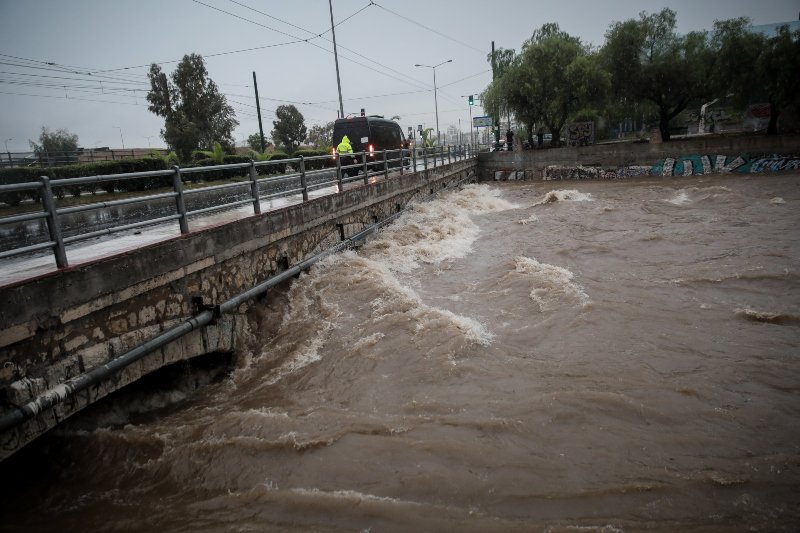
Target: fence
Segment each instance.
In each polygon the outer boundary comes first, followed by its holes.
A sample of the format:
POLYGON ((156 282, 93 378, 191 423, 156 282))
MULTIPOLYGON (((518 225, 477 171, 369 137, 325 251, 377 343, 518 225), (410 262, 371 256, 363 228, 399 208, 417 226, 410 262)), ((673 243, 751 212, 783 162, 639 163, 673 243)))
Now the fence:
POLYGON ((129 158, 136 158, 145 157, 154 153, 161 154, 167 154, 168 150, 160 149, 104 149, 93 149, 72 151, 44 152, 39 153, 31 152, 4 152, 0 158, 0 168, 6 167, 33 166, 47 167, 64 165, 90 163, 102 161, 111 161, 129 158))
POLYGON ((309 201, 309 192, 335 185, 337 193, 343 191, 345 184, 363 179, 364 184, 369 183, 371 178, 381 175, 388 179, 390 169, 398 169, 401 174, 408 169, 416 172, 421 164, 423 170, 478 156, 476 146, 463 145, 423 149, 405 149, 364 152, 348 155, 303 157, 273 161, 266 161, 188 168, 173 166, 171 170, 166 170, 50 180, 48 176, 42 176, 39 181, 0 186, 0 194, 21 191, 38 191, 44 211, 0 217, 0 226, 25 223, 44 220, 47 227, 47 241, 0 251, 0 259, 51 249, 58 269, 69 266, 66 251, 66 245, 92 238, 140 228, 146 226, 178 221, 181 233, 189 233, 189 216, 252 204, 255 215, 261 213, 261 200, 300 195, 303 202, 309 201), (145 196, 61 208, 57 207, 54 189, 84 184, 153 178, 154 177, 172 177, 172 190, 145 196), (167 215, 101 229, 80 227, 75 235, 67 236, 62 235, 61 217, 75 213, 100 210, 117 206, 146 204, 161 199, 173 199, 175 212, 167 215), (183 181, 187 176, 229 169, 241 169, 248 179, 244 181, 189 190, 184 190, 183 181), (201 193, 213 192, 217 194, 225 191, 244 192, 244 198, 190 210, 186 206, 186 198, 201 193), (258 178, 261 167, 292 164, 296 172, 274 177, 258 178), (336 168, 308 170, 307 167, 329 165, 332 159, 336 168))

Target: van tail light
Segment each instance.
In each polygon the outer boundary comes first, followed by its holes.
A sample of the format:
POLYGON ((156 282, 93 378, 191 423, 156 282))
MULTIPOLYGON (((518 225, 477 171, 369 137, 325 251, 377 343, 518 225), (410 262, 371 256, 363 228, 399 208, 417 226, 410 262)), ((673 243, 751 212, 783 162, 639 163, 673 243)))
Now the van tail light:
POLYGON ((336 147, 332 148, 332 157, 335 157, 336 155, 336 148, 334 148, 336 147))

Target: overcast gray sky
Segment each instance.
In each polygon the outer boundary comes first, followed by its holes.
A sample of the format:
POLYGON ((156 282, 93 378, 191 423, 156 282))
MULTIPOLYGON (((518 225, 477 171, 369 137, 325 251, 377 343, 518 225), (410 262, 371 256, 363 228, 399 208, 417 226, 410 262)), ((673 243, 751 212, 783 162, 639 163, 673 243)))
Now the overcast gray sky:
MULTIPOLYGON (((337 118, 338 97, 327 0, 0 0, 0 138, 11 152, 29 150, 28 139, 37 139, 42 125, 52 129, 66 128, 79 136, 81 146, 142 147, 162 147, 163 120, 146 110, 147 66, 156 61, 169 74, 183 55, 194 52, 203 55, 210 75, 235 109, 240 126, 234 131, 237 144, 258 130, 251 74, 257 72, 265 134, 271 131, 275 108, 283 103, 295 103, 310 126, 337 118)), ((467 128, 470 110, 463 95, 481 92, 492 78, 486 56, 494 40, 497 47, 517 49, 542 23, 557 22, 564 31, 599 46, 610 23, 636 17, 640 11, 655 12, 667 6, 677 11, 679 33, 712 28, 714 20, 748 16, 757 24, 798 20, 799 0, 546 0, 426 0, 333 0, 341 79, 345 113, 358 113, 363 106, 368 114, 399 115, 403 129, 420 124, 435 128, 433 69, 413 66, 417 63, 434 65, 450 59, 454 60, 436 69, 441 131, 452 125, 467 128)), ((472 115, 484 114, 478 105, 472 115)))

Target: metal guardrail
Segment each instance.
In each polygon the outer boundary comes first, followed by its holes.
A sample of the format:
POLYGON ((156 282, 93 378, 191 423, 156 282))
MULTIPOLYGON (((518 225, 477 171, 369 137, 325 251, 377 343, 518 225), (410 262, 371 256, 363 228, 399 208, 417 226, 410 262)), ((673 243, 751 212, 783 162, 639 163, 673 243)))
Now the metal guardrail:
POLYGON ((381 175, 388 179, 390 169, 398 169, 401 174, 410 168, 415 173, 421 160, 424 172, 442 165, 477 157, 478 148, 472 144, 446 147, 403 149, 307 157, 201 167, 182 168, 175 166, 167 170, 93 176, 52 180, 46 175, 41 176, 40 181, 6 185, 0 185, 0 193, 38 190, 44 211, 4 217, 0 217, 0 226, 45 219, 49 240, 39 243, 0 251, 0 259, 21 255, 46 249, 52 250, 58 269, 69 266, 65 245, 96 237, 177 220, 182 234, 190 232, 188 216, 227 209, 251 203, 255 214, 261 214, 261 199, 271 199, 301 194, 303 202, 309 201, 309 191, 337 185, 337 193, 342 192, 346 183, 361 180, 368 185, 370 178, 381 175), (172 191, 132 198, 95 203, 58 209, 53 189, 83 184, 159 177, 172 176, 172 191), (61 217, 65 215, 125 205, 143 204, 164 198, 173 198, 175 203, 174 214, 127 224, 82 232, 68 237, 62 235, 61 217), (248 181, 184 190, 183 179, 185 175, 218 171, 227 169, 240 169, 250 177, 248 181), (241 190, 247 188, 247 198, 191 210, 186 209, 186 197, 211 191, 241 190), (258 178, 258 167, 291 164, 298 171, 280 176, 258 178), (260 185, 268 187, 287 183, 298 185, 276 193, 264 195, 260 194, 260 185), (329 161, 334 158, 335 168, 306 170, 307 163, 317 161, 329 161), (329 173, 335 169, 335 179, 310 183, 308 178, 329 173))
POLYGON ((27 167, 33 166, 46 167, 93 163, 104 161, 114 161, 149 156, 154 154, 165 155, 170 151, 159 148, 116 149, 104 148, 92 148, 69 151, 46 151, 38 152, 32 151, 14 152, 8 151, 0 152, 0 168, 27 167))

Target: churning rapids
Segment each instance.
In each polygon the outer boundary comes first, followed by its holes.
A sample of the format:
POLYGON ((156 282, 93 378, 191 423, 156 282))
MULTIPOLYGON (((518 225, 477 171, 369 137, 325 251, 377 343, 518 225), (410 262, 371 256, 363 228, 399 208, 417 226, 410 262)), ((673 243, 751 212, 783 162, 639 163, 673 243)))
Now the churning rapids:
POLYGON ((93 407, 0 465, 2 531, 679 531, 798 531, 800 515, 800 175, 644 179, 609 182, 539 182, 469 185, 415 206, 361 249, 333 256, 250 308, 254 332, 248 353, 239 354, 228 373, 179 375, 168 390, 142 387, 93 407))

